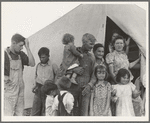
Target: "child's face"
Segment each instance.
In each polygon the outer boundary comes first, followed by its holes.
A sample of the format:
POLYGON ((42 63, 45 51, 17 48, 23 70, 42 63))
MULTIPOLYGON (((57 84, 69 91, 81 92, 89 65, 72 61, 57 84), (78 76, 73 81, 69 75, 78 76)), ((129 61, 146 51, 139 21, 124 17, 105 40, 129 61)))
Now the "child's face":
POLYGON ((124 85, 129 83, 129 79, 128 75, 123 76, 125 77, 121 77, 121 81, 120 79, 121 84, 125 84, 124 85))
POLYGON ((58 89, 54 89, 56 90, 52 90, 50 94, 54 96, 56 96, 58 93, 58 89))
POLYGON ((42 64, 46 64, 48 62, 49 58, 50 57, 44 54, 41 54, 40 59, 40 60, 42 64))
POLYGON ((104 54, 104 48, 102 47, 98 47, 94 54, 95 56, 95 58, 99 59, 103 58, 104 54))
POLYGON ((106 72, 103 70, 98 70, 96 76, 97 74, 97 79, 100 80, 104 80, 106 75, 106 72))

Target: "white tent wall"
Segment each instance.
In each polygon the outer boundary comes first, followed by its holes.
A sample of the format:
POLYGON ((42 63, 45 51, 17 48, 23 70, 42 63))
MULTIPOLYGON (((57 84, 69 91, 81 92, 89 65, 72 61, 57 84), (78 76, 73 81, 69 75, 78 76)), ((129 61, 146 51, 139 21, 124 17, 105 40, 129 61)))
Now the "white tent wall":
MULTIPOLYGON (((93 34, 96 38, 98 44, 98 42, 104 44, 105 33, 106 13, 105 9, 106 5, 97 5, 93 4, 95 5, 80 5, 56 21, 29 37, 31 51, 33 54, 37 65, 39 61, 38 52, 38 50, 42 47, 48 47, 50 50, 50 59, 59 66, 62 60, 63 53, 63 49, 64 47, 61 40, 64 34, 67 33, 74 35, 75 39, 75 45, 77 46, 81 46, 82 44, 82 38, 83 34, 88 33, 89 33, 93 34)), ((35 72, 35 68, 25 67, 24 73, 25 91, 25 108, 29 108, 32 107, 33 99, 32 87, 33 87, 35 72)))
POLYGON ((132 38, 137 44, 143 55, 146 56, 146 24, 146 11, 135 5, 129 5, 131 4, 124 5, 119 4, 115 5, 107 5, 107 16, 113 20, 124 32, 132 37, 132 38))
MULTIPOLYGON (((80 5, 62 17, 51 24, 29 37, 31 51, 33 54, 37 65, 39 61, 38 52, 38 50, 42 47, 48 47, 50 50, 50 59, 59 66, 62 60, 63 53, 63 49, 64 47, 61 41, 64 34, 67 33, 74 35, 75 39, 75 45, 77 46, 81 46, 82 44, 82 38, 83 34, 87 33, 91 33, 92 34, 96 37, 97 41, 96 43, 100 43, 104 44, 105 37, 106 19, 107 16, 113 20, 126 34, 130 35, 137 44, 145 57, 146 49, 146 44, 145 46, 146 38, 146 15, 145 11, 135 5, 123 4, 124 5, 106 4, 108 5, 102 4, 88 4, 86 5, 80 5)), ((25 108, 29 108, 32 107, 33 99, 34 94, 32 93, 32 89, 34 81, 35 71, 35 67, 33 68, 29 67, 25 67, 24 73, 25 91, 25 108)))

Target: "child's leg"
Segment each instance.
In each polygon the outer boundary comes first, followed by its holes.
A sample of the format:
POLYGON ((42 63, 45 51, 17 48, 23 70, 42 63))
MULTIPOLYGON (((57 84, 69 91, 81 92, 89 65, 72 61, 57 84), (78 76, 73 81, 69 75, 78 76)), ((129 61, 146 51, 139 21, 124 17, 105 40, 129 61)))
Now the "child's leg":
POLYGON ((73 73, 71 78, 71 82, 74 82, 72 83, 77 84, 77 81, 76 83, 75 79, 77 75, 76 73, 73 73))

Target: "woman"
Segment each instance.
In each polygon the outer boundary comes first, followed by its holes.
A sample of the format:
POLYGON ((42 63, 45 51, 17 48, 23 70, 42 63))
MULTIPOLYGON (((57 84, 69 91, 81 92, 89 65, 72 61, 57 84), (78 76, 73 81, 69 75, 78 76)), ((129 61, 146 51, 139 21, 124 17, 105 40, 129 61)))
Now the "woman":
MULTIPOLYGON (((124 50, 125 49, 126 51, 126 47, 124 38, 120 36, 118 36, 115 38, 114 39, 112 43, 114 50, 113 52, 107 54, 106 57, 106 62, 108 65, 109 69, 109 73, 112 79, 111 84, 117 84, 116 80, 116 76, 119 70, 119 69, 124 68, 125 68, 130 71, 129 68, 130 70, 134 65, 138 63, 140 59, 135 60, 134 62, 130 63, 129 62, 128 58, 124 50)), ((115 104, 112 104, 112 115, 115 115, 115 104)), ((131 78, 130 80, 134 79, 133 78, 132 73, 131 75, 131 71, 130 73, 131 78)))
MULTIPOLYGON (((110 53, 114 51, 114 49, 113 44, 112 44, 114 39, 119 36, 121 36, 121 32, 118 30, 113 30, 112 33, 112 35, 110 43, 108 47, 110 53)), ((130 40, 131 38, 129 36, 125 42, 126 48, 125 52, 126 52, 127 55, 129 51, 129 46, 130 40)))

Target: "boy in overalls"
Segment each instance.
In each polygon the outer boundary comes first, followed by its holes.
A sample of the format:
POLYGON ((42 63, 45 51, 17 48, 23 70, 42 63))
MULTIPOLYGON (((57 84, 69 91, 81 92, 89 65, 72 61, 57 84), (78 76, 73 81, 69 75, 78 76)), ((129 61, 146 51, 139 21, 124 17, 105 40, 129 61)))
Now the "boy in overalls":
POLYGON ((23 73, 24 65, 30 66, 33 67, 35 66, 35 61, 29 47, 29 43, 27 39, 25 39, 22 35, 18 34, 16 34, 12 36, 11 41, 11 46, 6 49, 5 52, 4 71, 4 115, 7 116, 21 116, 23 115, 24 105, 24 90, 23 73), (26 49, 28 55, 27 55, 22 51, 21 51, 23 48, 24 45, 26 49))

